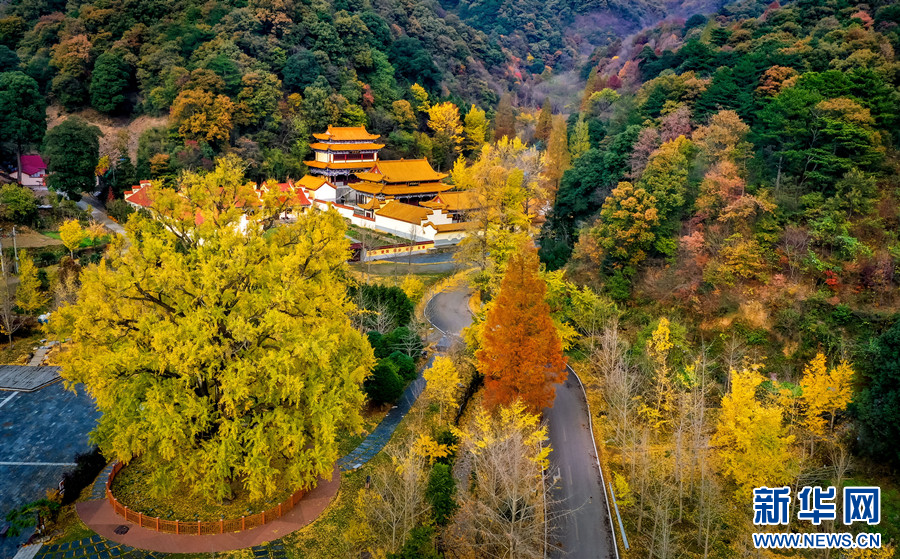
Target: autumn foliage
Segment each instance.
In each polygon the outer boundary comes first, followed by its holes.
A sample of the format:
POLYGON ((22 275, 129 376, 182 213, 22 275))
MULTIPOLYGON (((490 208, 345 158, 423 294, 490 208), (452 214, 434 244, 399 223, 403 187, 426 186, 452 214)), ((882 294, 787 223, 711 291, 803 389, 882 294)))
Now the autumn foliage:
POLYGON ((509 404, 520 398, 534 414, 546 407, 552 405, 555 394, 555 384, 562 382, 565 377, 566 360, 562 354, 561 342, 549 313, 550 309, 545 300, 546 285, 538 275, 538 259, 535 247, 529 243, 510 259, 498 296, 487 316, 483 331, 482 349, 476 353, 480 372, 485 376, 484 405, 489 408, 509 404))

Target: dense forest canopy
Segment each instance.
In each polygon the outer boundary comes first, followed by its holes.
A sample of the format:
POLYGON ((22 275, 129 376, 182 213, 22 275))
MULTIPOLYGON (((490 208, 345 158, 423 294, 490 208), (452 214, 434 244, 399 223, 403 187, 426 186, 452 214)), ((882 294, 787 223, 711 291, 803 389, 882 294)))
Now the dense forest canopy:
POLYGON ((402 121, 407 106, 394 104, 414 100, 409 87, 417 83, 432 96, 491 107, 508 84, 503 52, 492 39, 452 17, 441 17, 438 5, 425 2, 303 1, 198 2, 126 1, 70 2, 26 0, 5 5, 0 12, 0 63, 2 70, 19 71, 32 78, 51 104, 71 113, 91 109, 113 118, 167 117, 170 128, 150 129, 140 139, 136 174, 143 178, 172 178, 180 169, 209 168, 215 155, 232 150, 251 164, 250 174, 254 179, 302 177, 309 135, 333 125, 365 125, 386 136, 397 133, 389 144, 401 156, 431 155, 413 133, 418 127, 402 121))
MULTIPOLYGON (((773 394, 797 384, 802 366, 821 352, 834 362, 844 358, 859 363, 850 413, 858 419, 852 444, 858 452, 896 463, 900 456, 880 442, 896 433, 897 390, 887 388, 897 378, 889 347, 896 337, 900 256, 900 211, 897 144, 900 139, 900 67, 895 54, 900 45, 900 7, 896 3, 800 0, 789 4, 740 2, 723 7, 717 14, 664 22, 594 52, 585 70, 587 81, 580 107, 567 117, 572 165, 561 176, 555 201, 541 232, 541 259, 551 269, 562 268, 578 282, 593 286, 626 306, 626 324, 646 334, 658 313, 678 317, 687 335, 683 343, 722 355, 740 343, 744 354, 765 359, 773 380, 762 387, 773 394)), ((716 378, 727 386, 728 370, 718 369, 716 378)))
MULTIPOLYGON (((892 484, 900 461, 900 171, 900 4, 886 0, 742 0, 724 5, 716 0, 375 0, 94 1, 17 0, 0 7, 0 125, 5 163, 35 149, 48 159, 51 189, 76 195, 101 179, 112 199, 143 178, 174 186, 185 171, 209 170, 223 153, 252 180, 300 178, 307 172, 311 135, 332 126, 364 126, 384 142, 379 159, 422 157, 477 201, 463 211, 469 232, 453 257, 470 271, 484 307, 466 336, 469 365, 498 347, 480 338, 491 322, 526 326, 499 313, 508 263, 535 239, 541 266, 529 254, 528 289, 518 290, 552 323, 569 363, 585 373, 587 392, 637 556, 672 557, 681 545, 694 557, 731 557, 753 527, 734 514, 747 508, 749 488, 763 484, 828 483, 892 484)), ((380 361, 365 388, 373 402, 392 402, 415 370, 409 359, 390 363, 400 340, 416 339, 402 322, 374 324, 368 338, 380 361)), ((38 214, 32 193, 13 185, 0 191, 0 210, 14 216, 17 198, 26 198, 22 215, 38 214)), ((357 290, 377 308, 405 300, 397 288, 357 290)), ((450 387, 458 385, 457 362, 430 373, 450 387)), ((882 524, 886 540, 900 540, 896 515, 882 524)), ((392 507, 374 500, 367 517, 372 525, 392 507)), ((440 417, 454 398, 438 396, 440 417)), ((894 487, 891 508, 900 510, 894 487)))

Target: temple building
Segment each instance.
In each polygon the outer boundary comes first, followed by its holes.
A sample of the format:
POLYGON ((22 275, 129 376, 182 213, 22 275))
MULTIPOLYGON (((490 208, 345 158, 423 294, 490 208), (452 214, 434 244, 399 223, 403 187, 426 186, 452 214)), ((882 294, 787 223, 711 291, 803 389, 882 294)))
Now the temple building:
POLYGON ((454 223, 458 223, 467 222, 468 212, 479 208, 479 204, 478 199, 475 193, 471 191, 451 191, 439 193, 431 200, 419 203, 422 206, 434 210, 440 210, 449 215, 454 223))
POLYGON ((339 127, 329 126, 325 133, 313 134, 316 141, 309 146, 314 152, 314 159, 306 162, 310 174, 324 178, 338 189, 339 196, 346 191, 342 187, 357 181, 356 173, 371 171, 378 158, 378 152, 385 144, 375 142, 381 135, 367 133, 365 127, 339 127))
POLYGON ((349 184, 351 191, 344 203, 362 208, 372 205, 373 200, 383 201, 392 199, 401 202, 415 205, 432 199, 437 194, 452 189, 454 186, 441 181, 449 175, 435 171, 425 159, 378 160, 370 171, 355 173, 359 181, 349 184))
POLYGON ((376 142, 381 136, 368 133, 364 127, 341 127, 329 126, 325 133, 313 135, 316 141, 309 146, 315 151, 314 160, 305 162, 310 172, 294 184, 301 189, 313 206, 324 209, 333 208, 355 225, 382 231, 416 242, 428 241, 437 246, 456 244, 467 234, 471 224, 466 221, 466 214, 477 206, 476 198, 472 193, 453 191, 454 185, 443 182, 449 175, 435 170, 426 159, 383 160, 378 158, 378 151, 385 145, 376 142))

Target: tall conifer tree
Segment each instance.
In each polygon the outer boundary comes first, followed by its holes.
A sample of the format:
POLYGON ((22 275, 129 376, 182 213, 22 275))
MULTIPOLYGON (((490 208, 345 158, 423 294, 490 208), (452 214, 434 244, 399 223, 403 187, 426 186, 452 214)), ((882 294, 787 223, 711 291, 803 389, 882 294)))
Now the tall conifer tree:
POLYGON ((477 352, 479 370, 485 375, 485 391, 484 404, 489 408, 508 404, 520 398, 533 413, 539 413, 544 407, 552 406, 555 395, 555 385, 563 381, 566 375, 566 360, 563 356, 561 342, 550 315, 550 309, 545 300, 546 286, 538 274, 538 259, 535 247, 529 241, 510 260, 496 300, 488 314, 483 330, 482 349, 477 352))

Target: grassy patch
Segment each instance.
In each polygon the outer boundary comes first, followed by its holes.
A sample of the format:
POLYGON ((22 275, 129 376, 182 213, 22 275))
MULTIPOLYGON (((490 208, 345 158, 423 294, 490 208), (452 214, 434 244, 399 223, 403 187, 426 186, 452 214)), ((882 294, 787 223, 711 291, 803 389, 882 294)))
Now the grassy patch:
POLYGON ((294 558, 323 558, 351 556, 348 542, 345 536, 354 513, 356 495, 364 485, 366 476, 371 473, 372 467, 370 462, 357 471, 341 473, 341 487, 335 499, 319 518, 299 531, 289 535, 283 539, 288 556, 294 558))
POLYGON ((229 519, 258 513, 270 509, 290 496, 296 488, 288 485, 281 480, 276 481, 276 490, 271 498, 253 500, 240 483, 233 483, 234 499, 226 503, 212 502, 193 492, 193 486, 186 480, 178 479, 167 496, 151 496, 148 490, 148 481, 154 474, 157 465, 138 457, 120 472, 113 481, 112 491, 118 500, 129 508, 147 515, 169 520, 195 521, 193 520, 214 521, 223 518, 229 519))
POLYGON ((359 281, 364 281, 371 284, 379 284, 399 287, 406 275, 413 275, 422 281, 426 290, 441 280, 450 276, 451 272, 438 272, 428 271, 428 266, 434 266, 430 264, 413 264, 411 268, 406 263, 384 262, 373 262, 369 270, 365 270, 365 263, 354 263, 350 266, 359 281))
MULTIPOLYGON (((895 480, 887 477, 872 477, 858 476, 846 480, 844 486, 875 486, 881 488, 881 516, 879 525, 870 526, 864 523, 854 523, 853 526, 870 533, 882 533, 882 542, 900 542, 900 488, 895 480)), ((838 510, 839 522, 842 510, 838 510)))
MULTIPOLYGON (((75 503, 73 503, 62 507, 54 523, 50 528, 49 534, 51 538, 50 543, 63 543, 80 540, 90 536, 95 533, 82 522, 75 509, 75 503)), ((82 490, 76 502, 90 500, 92 495, 93 484, 90 484, 82 490)))
MULTIPOLYGON (((82 249, 105 245, 109 243, 112 235, 106 235, 96 239, 84 238, 78 248, 82 249)), ((61 237, 58 231, 43 231, 42 234, 48 237, 62 241, 61 237)))
POLYGON ((56 529, 59 535, 53 538, 53 543, 63 543, 80 540, 89 537, 95 533, 83 523, 77 514, 74 504, 63 508, 60 513, 56 523, 56 529))
POLYGON ((398 236, 383 232, 361 227, 348 223, 347 235, 357 240, 361 240, 367 238, 369 243, 376 247, 397 244, 405 244, 411 241, 398 236))

